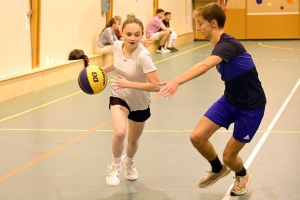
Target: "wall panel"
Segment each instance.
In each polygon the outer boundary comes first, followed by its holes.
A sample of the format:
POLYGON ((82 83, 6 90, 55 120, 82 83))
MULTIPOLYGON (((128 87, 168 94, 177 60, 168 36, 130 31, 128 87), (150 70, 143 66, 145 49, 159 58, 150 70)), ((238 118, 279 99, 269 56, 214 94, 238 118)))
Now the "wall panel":
POLYGON ((177 34, 183 34, 192 31, 191 27, 187 25, 187 18, 191 20, 192 20, 192 13, 188 11, 190 9, 185 7, 188 6, 192 6, 192 4, 187 4, 186 0, 176 0, 176 3, 174 3, 174 0, 160 0, 159 3, 159 8, 161 8, 164 10, 172 13, 172 19, 170 23, 171 27, 175 30, 177 34))
POLYGON ((0 25, 1 29, 0 34, 0 53, 1 57, 0 74, 0 79, 15 74, 21 73, 25 71, 31 70, 31 49, 30 22, 27 16, 27 12, 30 8, 29 0, 24 1, 16 0, 12 0, 8 1, 3 1, 0 8, 1 17, 0 18, 0 25))
POLYGON ((132 13, 134 13, 136 17, 142 21, 145 27, 148 22, 153 16, 153 0, 121 0, 123 1, 118 0, 114 0, 113 15, 113 16, 117 15, 121 16, 123 22, 124 21, 125 21, 127 17, 127 14, 132 13))
POLYGON ((101 1, 99 0, 56 0, 43 0, 41 7, 41 22, 40 45, 40 67, 59 63, 68 60, 68 56, 71 51, 76 48, 84 50, 85 54, 92 54, 94 50, 98 36, 105 25, 105 14, 101 13, 101 1))
POLYGON ((247 18, 247 39, 284 39, 299 38, 299 20, 298 15, 248 15, 247 18))

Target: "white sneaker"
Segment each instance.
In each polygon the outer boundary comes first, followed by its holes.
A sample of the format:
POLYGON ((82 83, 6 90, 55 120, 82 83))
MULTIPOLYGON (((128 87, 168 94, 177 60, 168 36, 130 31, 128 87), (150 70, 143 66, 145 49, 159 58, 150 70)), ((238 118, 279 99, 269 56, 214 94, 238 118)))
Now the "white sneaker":
POLYGON ((107 185, 112 186, 117 186, 120 182, 119 175, 122 170, 121 166, 121 162, 120 164, 108 164, 107 167, 108 167, 107 172, 109 172, 108 176, 106 177, 106 181, 107 185))
POLYGON ((162 48, 161 50, 157 49, 158 54, 159 53, 163 53, 161 54, 169 53, 162 48))
POLYGON ((125 175, 126 179, 133 181, 133 180, 137 180, 138 178, 138 173, 134 166, 134 160, 130 165, 126 164, 126 156, 128 155, 123 155, 121 159, 123 166, 124 164, 125 170, 125 175))
POLYGON ((164 49, 167 53, 171 52, 171 50, 163 48, 163 51, 164 49))

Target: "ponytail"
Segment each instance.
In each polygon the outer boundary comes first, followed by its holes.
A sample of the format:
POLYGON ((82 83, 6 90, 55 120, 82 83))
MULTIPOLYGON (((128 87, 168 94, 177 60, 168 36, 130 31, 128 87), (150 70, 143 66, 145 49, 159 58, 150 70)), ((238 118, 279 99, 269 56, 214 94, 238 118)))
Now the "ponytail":
POLYGON ((101 32, 99 36, 101 35, 101 34, 106 28, 111 27, 112 27, 113 24, 117 24, 116 23, 117 20, 114 18, 112 18, 106 25, 105 27, 101 32))

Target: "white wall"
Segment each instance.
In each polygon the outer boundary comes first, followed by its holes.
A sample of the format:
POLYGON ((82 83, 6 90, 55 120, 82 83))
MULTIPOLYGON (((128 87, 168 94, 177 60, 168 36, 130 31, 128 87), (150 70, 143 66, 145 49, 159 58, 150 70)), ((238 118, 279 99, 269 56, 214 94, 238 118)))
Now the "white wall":
POLYGON ((23 71, 27 71, 31 69, 31 50, 30 29, 29 20, 26 13, 29 9, 29 0, 8 0, 10 1, 1 0, 0 13, 1 13, 0 22, 0 53, 1 57, 0 62, 0 79, 6 77, 15 73, 19 73, 23 71))
MULTIPOLYGON (((59 64, 60 62, 67 61, 69 53, 76 48, 84 50, 87 55, 94 53, 98 36, 105 25, 106 19, 105 13, 101 13, 101 0, 41 0, 41 6, 40 49, 40 68, 46 67, 53 64, 59 64)), ((0 10, 1 14, 0 23, 0 53, 1 57, 0 66, 0 79, 7 75, 19 72, 28 72, 32 69, 31 56, 31 40, 29 19, 27 17, 27 12, 30 8, 30 0, 0 0, 1 5, 0 10)), ((153 0, 114 0, 113 15, 120 15, 125 20, 128 13, 133 13, 143 22, 146 30, 147 23, 153 16, 153 0)), ((175 0, 164 0, 160 0, 159 8, 172 12, 173 19, 170 25, 175 28, 178 34, 189 32, 190 26, 188 23, 190 15, 188 10, 191 5, 191 0, 175 0)))
POLYGON ((171 12, 172 14, 172 19, 170 22, 170 26, 175 30, 177 34, 182 34, 193 31, 192 30, 192 11, 191 13, 192 7, 192 0, 176 0, 176 4, 174 0, 160 0, 158 8, 162 9, 166 12, 171 12))
POLYGON ((134 13, 136 17, 142 21, 144 26, 144 33, 146 30, 146 26, 149 21, 149 20, 153 18, 153 0, 116 0, 114 1, 113 12, 113 16, 117 15, 121 16, 123 22, 126 20, 127 16, 127 14, 132 13, 134 13))
POLYGON ((59 62, 68 60, 69 52, 76 48, 84 50, 85 54, 92 54, 96 45, 97 38, 102 29, 105 24, 105 15, 101 13, 101 1, 99 0, 43 0, 41 7, 41 26, 40 49, 40 66, 45 66, 59 63, 59 62))

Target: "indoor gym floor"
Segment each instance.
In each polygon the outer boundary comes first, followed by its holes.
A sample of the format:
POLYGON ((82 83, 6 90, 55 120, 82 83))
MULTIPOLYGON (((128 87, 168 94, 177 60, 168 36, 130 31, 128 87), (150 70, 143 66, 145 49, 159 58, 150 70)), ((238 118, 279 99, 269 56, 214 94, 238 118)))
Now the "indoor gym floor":
MULTIPOLYGON (((228 192, 233 182, 233 172, 209 188, 201 189, 197 186, 199 180, 210 167, 209 163, 195 150, 189 140, 189 135, 202 115, 223 93, 224 85, 216 69, 212 69, 204 75, 181 86, 173 98, 169 99, 161 97, 152 92, 151 117, 146 124, 135 159, 140 178, 136 181, 127 181, 122 171, 120 184, 115 187, 108 187, 105 182, 107 164, 111 163, 111 141, 113 129, 108 108, 109 88, 97 95, 88 95, 80 91, 76 79, 62 84, 0 103, 0 156, 1 160, 0 175, 0 200, 175 200, 213 200, 217 199, 286 200, 300 200, 300 146, 300 40, 261 40, 259 41, 241 41, 252 55, 268 100, 264 118, 258 131, 252 142, 246 145, 240 154, 253 178, 248 191, 243 197, 229 197, 228 192)), ((172 79, 209 55, 214 47, 207 41, 198 41, 179 47, 179 52, 166 54, 156 54, 152 57, 158 69, 159 76, 161 81, 172 79)), ((221 129, 210 138, 220 157, 227 141, 231 136, 232 125, 229 130, 221 129)))

